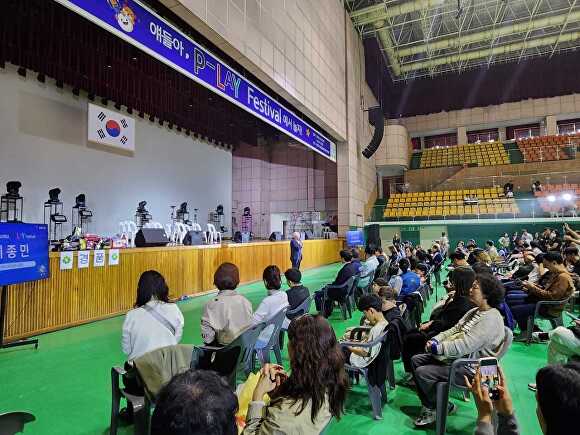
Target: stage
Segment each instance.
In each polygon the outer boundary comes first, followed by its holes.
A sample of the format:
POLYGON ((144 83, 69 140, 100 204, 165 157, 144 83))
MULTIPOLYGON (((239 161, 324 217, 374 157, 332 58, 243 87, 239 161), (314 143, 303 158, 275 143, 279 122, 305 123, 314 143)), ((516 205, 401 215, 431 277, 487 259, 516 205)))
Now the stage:
MULTIPOLYGON (((60 270, 60 253, 50 253, 50 279, 11 286, 9 290, 7 316, 5 324, 5 339, 9 341, 69 327, 125 313, 135 302, 137 284, 140 274, 146 270, 155 269, 164 275, 170 288, 170 298, 177 299, 186 295, 201 294, 213 290, 213 273, 222 262, 231 262, 239 266, 241 284, 262 279, 263 268, 274 263, 283 271, 291 267, 289 241, 273 242, 264 241, 244 244, 228 244, 209 246, 186 246, 124 249, 120 251, 119 264, 114 266, 93 267, 92 259, 89 268, 77 269, 78 253, 74 253, 74 267, 70 270, 60 270)), ((328 240, 308 240, 304 242, 302 269, 312 268, 339 261, 339 252, 343 245, 343 239, 328 240)))

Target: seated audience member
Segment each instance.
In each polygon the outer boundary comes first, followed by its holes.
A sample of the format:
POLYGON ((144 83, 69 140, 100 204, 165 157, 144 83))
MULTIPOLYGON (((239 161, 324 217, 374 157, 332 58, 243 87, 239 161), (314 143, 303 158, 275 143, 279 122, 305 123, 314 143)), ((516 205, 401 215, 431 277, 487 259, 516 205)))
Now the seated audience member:
POLYGON ((379 266, 386 262, 387 261, 387 257, 385 255, 381 246, 378 246, 375 250, 375 256, 377 259, 379 263, 379 266))
POLYGON ((201 319, 201 331, 204 344, 228 345, 244 330, 252 324, 252 305, 246 298, 238 293, 236 289, 239 284, 239 270, 233 263, 222 263, 214 274, 214 284, 220 292, 204 305, 204 307, 201 319))
MULTIPOLYGON (((360 263, 356 264, 353 260, 352 255, 354 251, 346 250, 341 250, 340 253, 341 260, 343 264, 334 281, 329 286, 343 286, 352 277, 358 274, 360 263)), ((346 296, 348 289, 327 289, 325 287, 320 290, 316 291, 314 297, 316 308, 318 312, 323 312, 323 303, 324 293, 327 292, 327 307, 324 307, 324 312, 326 317, 330 316, 334 302, 342 300, 346 296)))
POLYGON ((351 250, 351 254, 352 260, 351 260, 353 264, 356 268, 358 274, 360 272, 362 268, 362 264, 360 259, 360 255, 358 249, 354 248, 352 249, 351 250))
POLYGON ((398 294, 398 300, 402 301, 404 297, 414 292, 419 288, 420 284, 420 280, 419 276, 415 273, 409 270, 410 266, 410 263, 408 259, 402 259, 399 263, 399 267, 401 271, 400 277, 402 281, 402 285, 401 289, 398 294))
POLYGON ((122 348, 127 357, 127 361, 132 361, 151 351, 164 347, 178 344, 181 340, 184 323, 184 318, 178 306, 169 301, 169 290, 164 278, 159 272, 150 270, 143 273, 138 281, 137 296, 134 308, 127 313, 123 324, 122 341, 122 348))
POLYGON ((375 255, 379 263, 379 264, 375 271, 374 276, 374 280, 381 278, 386 277, 388 272, 388 268, 390 263, 386 256, 385 256, 381 247, 378 247, 375 252, 375 255))
POLYGON ((561 237, 560 236, 559 231, 554 229, 555 230, 551 230, 548 241, 547 240, 546 248, 547 252, 559 252, 561 251, 563 242, 561 237))
POLYGON ((424 352, 425 346, 428 340, 436 335, 453 327, 469 310, 473 309, 476 305, 470 298, 470 293, 476 281, 476 274, 470 267, 460 266, 454 270, 453 276, 450 279, 450 284, 449 289, 452 289, 453 293, 445 302, 441 307, 434 311, 429 321, 422 323, 419 328, 409 331, 403 338, 403 347, 402 358, 406 372, 411 373, 411 359, 413 356, 424 352))
MULTIPOLYGON (((283 309, 289 306, 287 293, 281 290, 281 284, 282 286, 280 271, 276 265, 271 265, 266 267, 263 273, 263 279, 264 285, 267 291, 267 295, 262 301, 256 310, 253 314, 252 321, 254 325, 264 322, 268 322, 278 313, 283 309)), ((274 325, 270 325, 260 333, 256 346, 259 349, 263 348, 269 340, 275 327, 274 325)))
POLYGON ((419 276, 420 280, 420 285, 422 285, 426 282, 429 269, 427 265, 423 263, 418 263, 413 269, 414 272, 419 276))
MULTIPOLYGON (((425 354, 414 355, 411 360, 413 375, 419 397, 423 406, 420 416, 415 421, 415 426, 422 427, 434 423, 436 418, 436 387, 438 382, 448 381, 449 372, 449 364, 454 360, 468 355, 472 358, 477 359, 484 357, 497 357, 505 338, 503 317, 497 308, 503 301, 504 291, 500 282, 489 274, 480 274, 477 278, 470 292, 471 300, 478 306, 466 313, 455 326, 431 338, 425 345, 425 354)), ((450 402, 449 409, 450 413, 456 409, 455 405, 450 402)), ((460 375, 468 374, 468 369, 466 369, 460 375)))
POLYGON ((500 237, 498 241, 500 248, 504 248, 502 249, 507 250, 510 248, 511 241, 508 233, 503 233, 505 234, 501 237, 500 237))
MULTIPOLYGON (((549 252, 543 256, 543 262, 544 266, 551 274, 549 279, 544 286, 533 284, 528 281, 522 282, 522 289, 527 295, 525 299, 517 300, 513 298, 508 298, 508 302, 513 315, 518 323, 522 336, 527 332, 527 318, 534 313, 537 302, 544 300, 556 301, 565 299, 569 297, 573 294, 575 288, 571 277, 563 263, 563 258, 559 253, 549 252)), ((555 317, 559 316, 564 309, 564 305, 558 306, 550 306, 544 315, 549 315, 555 317)))
POLYGON ((535 256, 539 255, 543 253, 541 249, 540 244, 538 241, 534 240, 530 243, 530 247, 533 255, 535 256))
POLYGON ((533 240, 533 235, 529 233, 528 233, 526 229, 523 229, 520 238, 526 243, 530 244, 533 240))
POLYGON ((189 370, 173 377, 171 381, 163 387, 158 396, 151 421, 151 435, 237 435, 236 413, 238 412, 238 400, 234 393, 226 382, 216 372, 201 370, 189 370))
POLYGON ((379 263, 375 255, 375 248, 369 245, 365 248, 365 252, 367 256, 366 261, 362 265, 360 272, 361 277, 357 284, 360 289, 367 287, 371 283, 374 278, 374 274, 379 264, 379 263))
POLYGON ((389 269, 388 275, 389 279, 388 282, 388 286, 392 288, 399 294, 403 285, 402 279, 400 275, 400 270, 397 262, 391 265, 389 269))
POLYGON ((376 294, 381 298, 382 302, 382 311, 385 318, 389 323, 397 319, 401 319, 401 312, 399 308, 396 303, 397 295, 395 291, 391 288, 387 286, 382 286, 376 291, 372 290, 376 294))
POLYGON ((564 251, 564 256, 567 268, 570 273, 574 273, 580 277, 580 260, 579 251, 576 246, 569 246, 564 251))
MULTIPOLYGON (((130 371, 134 368, 132 361, 152 351, 165 347, 178 344, 182 337, 184 322, 184 318, 178 306, 169 302, 169 290, 164 278, 159 272, 151 270, 143 273, 138 281, 136 302, 133 309, 126 314, 122 330, 122 349, 126 356, 125 370, 130 371)), ((125 391, 131 394, 143 395, 143 387, 137 382, 135 377, 123 376, 125 391)), ((130 402, 127 407, 121 411, 121 419, 131 423, 133 416, 133 409, 130 402)))
POLYGON ((348 389, 348 377, 344 368, 344 358, 333 330, 327 320, 320 316, 305 315, 294 320, 290 325, 288 331, 288 353, 290 361, 290 374, 285 373, 281 366, 267 364, 262 368, 260 378, 255 388, 246 418, 246 424, 242 435, 271 435, 275 434, 298 435, 310 435, 319 434, 332 418, 340 419, 348 389), (267 394, 271 401, 266 405, 263 398, 267 394))
MULTIPOLYGON (((539 267, 535 257, 529 251, 523 255, 523 264, 519 263, 512 271, 503 277, 505 287, 507 292, 514 290, 521 290, 521 283, 517 282, 517 280, 530 280, 530 282, 537 282, 539 278, 539 267)), ((540 253, 539 258, 543 259, 543 255, 540 253)))
MULTIPOLYGON (((366 320, 372 327, 366 337, 365 342, 370 342, 378 338, 385 330, 388 325, 388 323, 383 314, 383 302, 379 296, 374 294, 370 294, 361 296, 358 302, 358 308, 364 315, 366 320)), ((353 346, 344 347, 344 351, 351 365, 358 367, 367 367, 376 357, 380 353, 381 344, 379 343, 369 348, 365 348, 353 346)))
POLYGON ((549 341, 548 346, 548 364, 562 364, 567 362, 572 358, 580 359, 580 320, 574 320, 574 324, 568 328, 560 326, 549 332, 534 332, 533 337, 538 341, 549 341))
POLYGON ((476 250, 478 251, 474 251, 474 257, 476 262, 482 263, 490 267, 492 265, 492 261, 488 253, 483 250, 476 250))
POLYGON ((450 257, 451 262, 450 267, 455 268, 462 266, 469 266, 469 265, 466 260, 466 254, 462 251, 458 250, 452 253, 451 253, 449 259, 450 257))
POLYGON ((302 274, 299 269, 291 268, 284 273, 289 289, 285 291, 288 299, 289 310, 294 310, 300 306, 310 295, 309 289, 301 284, 302 274))
POLYGON ((487 242, 486 240, 486 251, 489 256, 492 263, 498 263, 502 261, 502 259, 497 250, 492 240, 488 240, 487 242))

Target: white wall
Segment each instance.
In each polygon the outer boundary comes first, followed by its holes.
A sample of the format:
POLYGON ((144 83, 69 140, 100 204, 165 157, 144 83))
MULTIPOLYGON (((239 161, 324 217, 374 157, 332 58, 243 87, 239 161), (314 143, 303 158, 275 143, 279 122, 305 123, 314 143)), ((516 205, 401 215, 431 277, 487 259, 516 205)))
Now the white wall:
MULTIPOLYGON (((230 152, 140 118, 136 116, 136 150, 133 157, 99 149, 87 142, 87 98, 73 96, 70 89, 57 89, 51 79, 41 85, 31 73, 26 80, 17 75, 13 66, 7 65, 6 70, 0 69, 0 192, 5 193, 5 183, 11 180, 22 181, 21 194, 24 198, 24 221, 29 222, 43 222, 43 204, 48 198, 48 188, 61 187, 65 213, 69 219, 75 196, 80 193, 87 194, 87 206, 95 211, 90 231, 110 236, 116 232, 120 220, 132 219, 138 202, 145 199, 154 219, 163 223, 169 222, 170 206, 187 201, 193 215, 193 208, 199 208, 199 222, 205 225, 208 211, 221 203, 226 214, 225 225, 230 226, 232 187, 232 157, 230 152)), ((71 229, 67 223, 66 232, 71 229)))

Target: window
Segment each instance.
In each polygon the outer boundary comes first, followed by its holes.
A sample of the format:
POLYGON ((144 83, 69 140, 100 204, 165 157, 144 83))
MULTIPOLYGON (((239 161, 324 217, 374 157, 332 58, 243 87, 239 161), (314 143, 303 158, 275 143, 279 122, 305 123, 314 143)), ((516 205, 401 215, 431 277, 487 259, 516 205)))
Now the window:
POLYGON ((514 136, 516 140, 540 136, 540 130, 539 126, 537 127, 515 128, 514 131, 514 136))
POLYGON ((411 140, 413 152, 420 151, 421 149, 421 141, 420 137, 415 137, 411 139, 411 140))
POLYGON ((448 147, 457 145, 457 133, 450 133, 448 134, 439 135, 433 136, 429 136, 425 137, 425 148, 444 147, 448 147))
POLYGON ((498 129, 489 129, 487 130, 475 131, 467 133, 468 143, 488 142, 493 141, 499 141, 499 133, 498 129))
POLYGON ((563 135, 570 135, 580 133, 580 119, 575 119, 569 120, 558 121, 558 134, 563 135))

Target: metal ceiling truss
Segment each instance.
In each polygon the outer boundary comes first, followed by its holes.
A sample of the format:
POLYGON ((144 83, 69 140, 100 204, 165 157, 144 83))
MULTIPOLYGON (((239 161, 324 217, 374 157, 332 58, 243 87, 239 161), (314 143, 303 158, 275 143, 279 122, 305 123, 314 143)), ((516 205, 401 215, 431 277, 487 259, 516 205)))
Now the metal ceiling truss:
POLYGON ((575 0, 364 0, 344 0, 354 24, 364 38, 373 37, 378 39, 393 80, 399 81, 451 72, 460 72, 485 65, 490 66, 496 63, 517 62, 531 57, 546 56, 577 49, 580 45, 580 6, 575 0))

